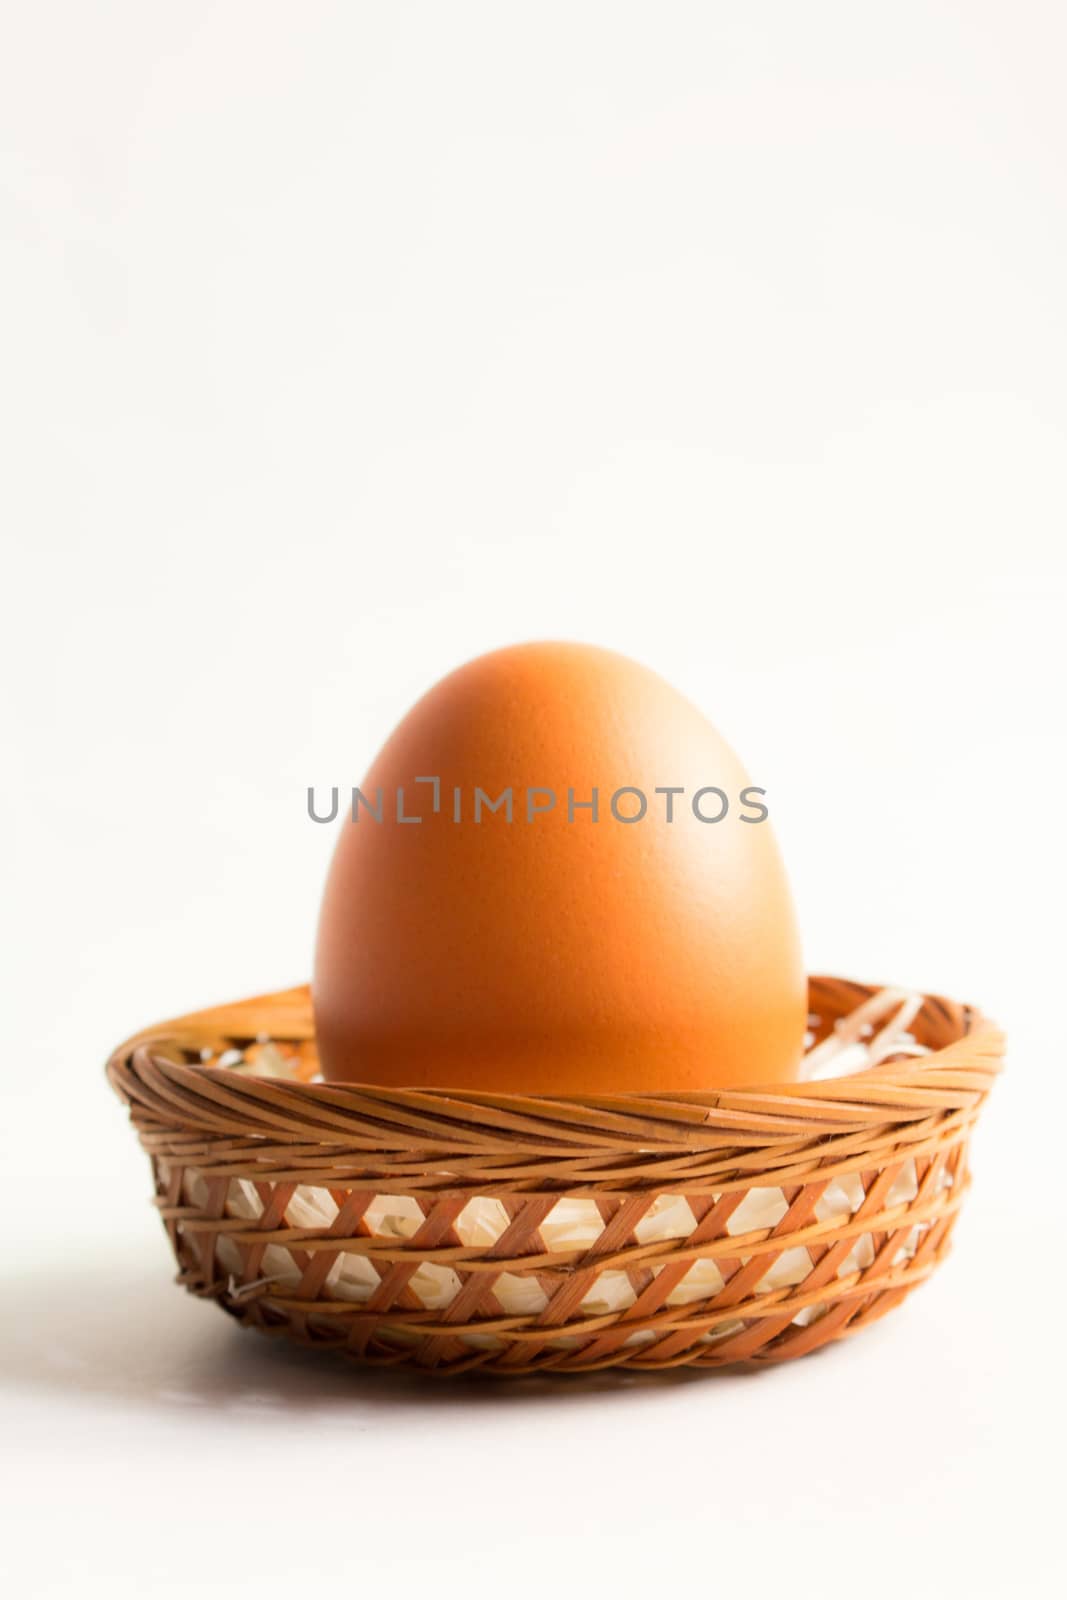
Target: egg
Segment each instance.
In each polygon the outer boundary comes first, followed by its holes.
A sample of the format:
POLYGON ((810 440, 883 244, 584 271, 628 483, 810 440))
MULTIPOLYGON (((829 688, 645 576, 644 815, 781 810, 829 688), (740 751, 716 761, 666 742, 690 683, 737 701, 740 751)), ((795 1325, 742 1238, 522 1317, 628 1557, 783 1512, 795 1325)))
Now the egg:
POLYGON ((792 900, 763 795, 705 716, 654 672, 610 651, 569 643, 532 643, 485 654, 442 679, 404 717, 351 797, 325 886, 315 960, 313 999, 321 1067, 326 1079, 392 1086, 582 1096, 703 1090, 786 1081, 797 1077, 806 1022, 806 984, 792 900))

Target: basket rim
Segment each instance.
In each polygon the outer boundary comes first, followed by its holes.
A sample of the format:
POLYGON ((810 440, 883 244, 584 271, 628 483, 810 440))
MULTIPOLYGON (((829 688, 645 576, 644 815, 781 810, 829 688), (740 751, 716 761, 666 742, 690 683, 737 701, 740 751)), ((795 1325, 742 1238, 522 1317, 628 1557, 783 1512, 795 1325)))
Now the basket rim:
MULTIPOLYGON (((691 1092, 622 1092, 611 1095, 532 1095, 506 1091, 396 1088, 364 1083, 314 1083, 173 1059, 173 1052, 188 1053, 266 1037, 282 1042, 311 1044, 314 1034, 309 985, 304 985, 178 1016, 137 1031, 112 1052, 105 1070, 120 1099, 162 1121, 180 1120, 218 1127, 220 1115, 233 1126, 248 1116, 248 1133, 279 1131, 279 1117, 289 1138, 306 1122, 310 1136, 336 1142, 353 1117, 377 1120, 392 1113, 404 1116, 407 1144, 420 1143, 412 1119, 494 1127, 498 1135, 509 1127, 511 1144, 523 1124, 595 1125, 603 1136, 613 1124, 625 1124, 628 1143, 641 1125, 688 1124, 691 1134, 699 1129, 797 1136, 800 1125, 844 1131, 842 1124, 857 1120, 863 1125, 977 1105, 1001 1069, 1005 1038, 1000 1028, 973 1007, 928 994, 911 1029, 934 1040, 925 1056, 893 1060, 821 1080, 691 1092)), ((834 1021, 879 991, 880 986, 824 975, 809 978, 809 1005, 830 1005, 834 1021)))

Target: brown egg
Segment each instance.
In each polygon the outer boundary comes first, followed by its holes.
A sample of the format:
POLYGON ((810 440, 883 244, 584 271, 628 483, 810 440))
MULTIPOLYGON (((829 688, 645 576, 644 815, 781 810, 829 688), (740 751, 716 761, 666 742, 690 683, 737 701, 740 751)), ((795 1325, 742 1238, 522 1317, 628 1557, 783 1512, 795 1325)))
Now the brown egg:
POLYGON ((401 722, 361 783, 355 821, 345 819, 328 877, 319 928, 313 994, 322 1071, 327 1078, 387 1085, 557 1094, 686 1091, 796 1078, 806 1019, 806 984, 790 891, 762 799, 735 756, 699 711, 654 673, 610 651, 551 642, 513 647, 482 656, 437 683, 401 722))

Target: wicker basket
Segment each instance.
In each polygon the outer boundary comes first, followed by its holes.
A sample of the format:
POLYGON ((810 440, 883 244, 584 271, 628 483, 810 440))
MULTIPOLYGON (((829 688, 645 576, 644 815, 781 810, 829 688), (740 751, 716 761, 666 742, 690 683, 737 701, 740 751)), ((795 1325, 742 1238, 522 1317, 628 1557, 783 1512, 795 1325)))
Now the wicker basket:
MULTIPOLYGON (((804 1354, 876 1320, 930 1274, 944 1255, 968 1182, 969 1135, 1002 1059, 1003 1036, 968 1007, 926 996, 909 1027, 921 1057, 895 1057, 848 1076, 763 1090, 573 1100, 319 1084, 308 990, 301 988, 188 1016, 143 1032, 115 1051, 107 1070, 153 1163, 159 1207, 187 1290, 216 1301, 243 1323, 373 1362, 455 1373, 475 1368, 501 1374, 779 1361, 804 1354)), ((836 978, 813 978, 809 990, 815 1044, 876 991, 836 978)))

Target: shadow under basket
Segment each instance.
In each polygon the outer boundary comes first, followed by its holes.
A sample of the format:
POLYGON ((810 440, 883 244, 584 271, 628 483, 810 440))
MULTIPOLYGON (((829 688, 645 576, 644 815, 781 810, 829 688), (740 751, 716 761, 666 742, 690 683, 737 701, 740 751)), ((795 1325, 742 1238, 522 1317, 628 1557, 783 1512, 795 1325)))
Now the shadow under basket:
MULTIPOLYGON (((804 1354, 873 1322, 929 1276, 943 1257, 968 1184, 968 1139, 1002 1059, 1003 1035, 970 1008, 935 997, 917 997, 908 1020, 910 1049, 846 1076, 763 1089, 590 1099, 395 1090, 318 1082, 310 999, 304 987, 190 1015, 142 1032, 113 1053, 107 1071, 152 1162, 160 1211, 187 1290, 215 1300, 242 1323, 369 1362, 453 1373, 476 1369, 502 1374, 773 1362, 804 1354)), ((831 1040, 878 991, 851 981, 817 976, 810 981, 811 1045, 831 1040)))

